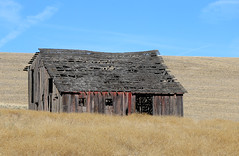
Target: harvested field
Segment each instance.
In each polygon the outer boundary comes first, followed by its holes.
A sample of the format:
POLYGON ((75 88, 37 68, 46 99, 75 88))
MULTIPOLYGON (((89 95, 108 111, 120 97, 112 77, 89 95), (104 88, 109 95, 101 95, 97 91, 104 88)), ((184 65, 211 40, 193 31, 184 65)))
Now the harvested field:
MULTIPOLYGON (((239 121, 239 83, 236 81, 239 77, 239 58, 227 58, 205 57, 190 57, 168 56, 163 56, 166 64, 171 72, 180 82, 187 89, 188 93, 184 97, 184 113, 185 117, 189 117, 195 119, 209 119, 218 118, 239 121)), ((16 53, 0 53, 0 105, 8 105, 13 107, 17 105, 24 106, 20 108, 26 108, 27 104, 27 72, 23 72, 22 70, 34 54, 16 53)))

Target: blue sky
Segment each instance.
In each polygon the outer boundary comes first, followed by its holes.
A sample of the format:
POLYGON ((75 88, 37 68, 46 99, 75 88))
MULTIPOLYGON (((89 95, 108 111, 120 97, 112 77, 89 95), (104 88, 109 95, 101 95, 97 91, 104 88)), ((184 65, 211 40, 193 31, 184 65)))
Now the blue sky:
POLYGON ((202 0, 198 1, 186 0, 108 0, 45 0, 38 1, 28 0, 0 0, 0 52, 20 52, 29 53, 38 51, 38 48, 55 48, 78 49, 111 52, 140 51, 158 49, 162 55, 189 56, 205 56, 228 57, 239 57, 239 0, 202 0))

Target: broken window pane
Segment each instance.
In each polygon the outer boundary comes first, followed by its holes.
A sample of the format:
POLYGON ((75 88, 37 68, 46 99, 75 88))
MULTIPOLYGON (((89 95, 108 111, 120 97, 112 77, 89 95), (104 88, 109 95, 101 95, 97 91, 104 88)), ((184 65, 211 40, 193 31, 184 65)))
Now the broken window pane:
POLYGON ((105 105, 108 106, 113 106, 113 102, 112 99, 106 99, 105 101, 105 105))

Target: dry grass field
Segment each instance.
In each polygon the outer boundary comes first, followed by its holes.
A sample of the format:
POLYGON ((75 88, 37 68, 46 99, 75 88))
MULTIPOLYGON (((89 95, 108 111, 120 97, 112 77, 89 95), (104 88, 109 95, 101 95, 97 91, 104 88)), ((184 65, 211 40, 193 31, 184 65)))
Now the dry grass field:
POLYGON ((46 112, 39 112, 23 110, 0 109, 0 155, 90 155, 150 155, 170 155, 175 156, 186 155, 190 156, 205 155, 226 155, 235 156, 239 155, 239 148, 238 144, 239 136, 239 123, 234 121, 226 120, 195 120, 187 118, 167 117, 160 117, 144 115, 133 115, 124 117, 118 116, 108 116, 96 114, 74 114, 76 113, 68 114, 63 113, 59 114, 46 112))
POLYGON ((239 121, 239 85, 238 81, 239 77, 239 58, 228 58, 206 57, 190 57, 168 56, 164 56, 165 63, 171 71, 187 90, 188 92, 184 97, 184 109, 185 117, 190 117, 196 119, 212 119, 214 118, 227 119, 239 121))
POLYGON ((14 53, 0 53, 0 105, 8 105, 14 107, 14 106, 18 106, 27 105, 27 83, 28 79, 27 76, 27 72, 23 72, 23 69, 27 64, 33 55, 34 54, 14 53))
MULTIPOLYGON (((185 117, 189 117, 195 119, 215 119, 213 118, 227 119, 239 121, 239 85, 238 81, 239 75, 239 58, 194 57, 164 56, 163 56, 165 63, 173 75, 181 82, 188 92, 184 97, 184 109, 185 117)), ((27 64, 33 55, 34 54, 16 53, 0 53, 0 107, 21 108, 27 108, 27 72, 23 72, 22 70, 27 64)))
POLYGON ((184 97, 184 109, 185 117, 181 118, 175 117, 164 117, 141 115, 136 114, 124 117, 118 116, 108 116, 96 114, 87 114, 63 113, 59 114, 46 112, 39 112, 27 110, 5 109, 6 108, 14 108, 27 109, 27 72, 22 71, 33 54, 0 53, 0 155, 101 155, 184 155, 239 155, 239 83, 236 82, 239 77, 239 58, 224 58, 163 56, 165 63, 170 69, 172 74, 181 82, 188 92, 184 97))

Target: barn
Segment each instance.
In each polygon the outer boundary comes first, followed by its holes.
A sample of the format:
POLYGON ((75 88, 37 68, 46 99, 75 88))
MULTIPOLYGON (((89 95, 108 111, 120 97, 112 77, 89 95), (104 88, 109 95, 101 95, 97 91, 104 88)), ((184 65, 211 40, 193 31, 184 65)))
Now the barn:
POLYGON ((109 114, 128 115, 134 113, 143 113, 153 115, 170 115, 183 116, 183 94, 187 92, 180 83, 175 80, 174 76, 170 74, 163 62, 163 58, 159 54, 158 50, 145 51, 141 52, 111 53, 87 51, 88 50, 56 49, 39 49, 32 58, 24 69, 24 71, 28 71, 28 84, 29 110, 38 110, 54 112, 76 112, 81 113, 85 112, 96 113, 109 114))

